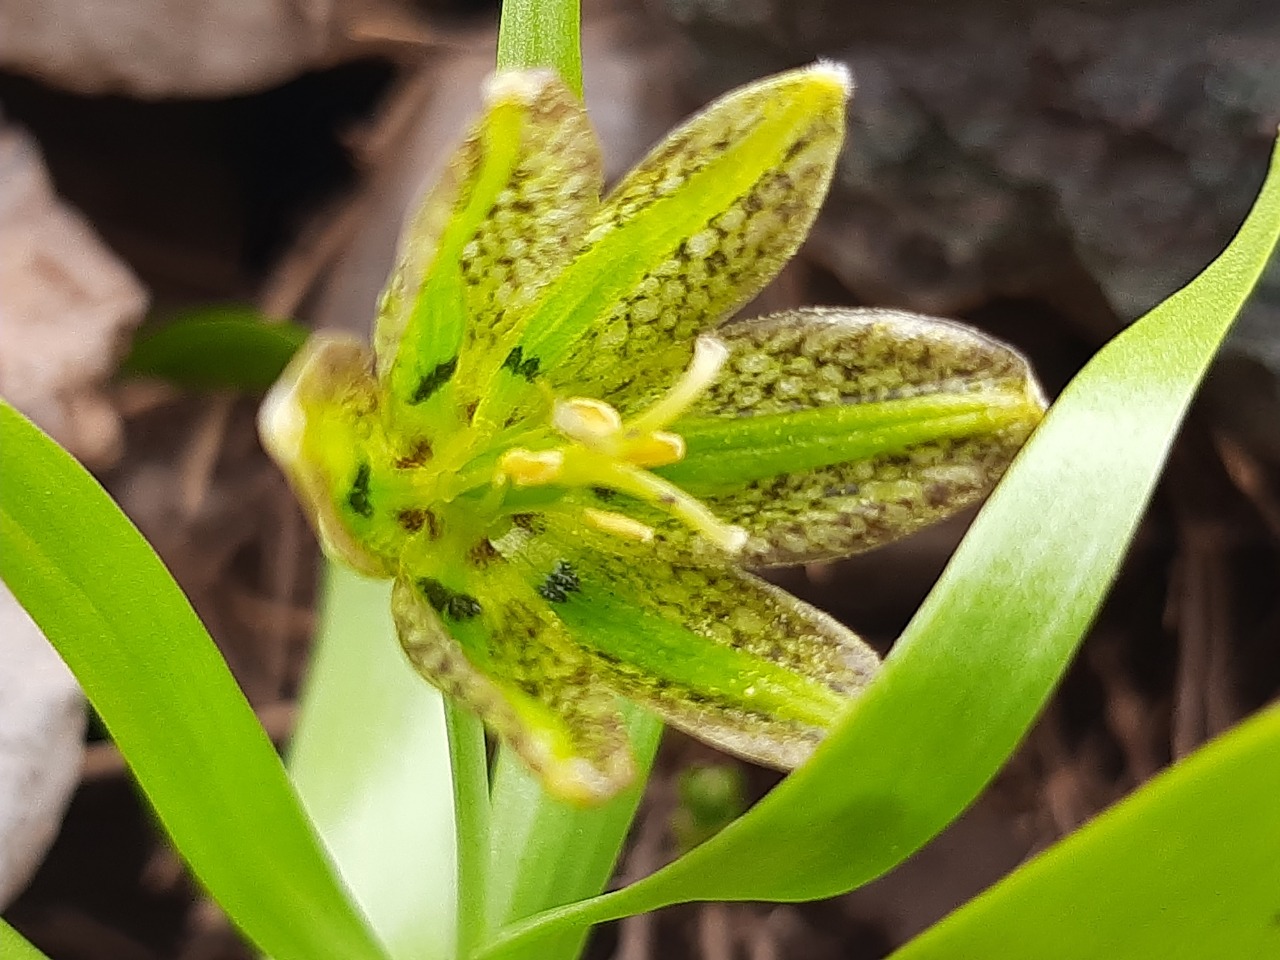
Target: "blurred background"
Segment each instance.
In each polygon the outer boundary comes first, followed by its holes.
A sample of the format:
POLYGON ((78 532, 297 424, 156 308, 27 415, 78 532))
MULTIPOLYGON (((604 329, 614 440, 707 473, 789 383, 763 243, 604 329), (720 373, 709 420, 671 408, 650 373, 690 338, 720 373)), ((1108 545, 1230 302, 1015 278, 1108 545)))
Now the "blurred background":
MULTIPOLYGON (((196 606, 273 738, 287 743, 311 639, 318 553, 300 512, 255 439, 255 397, 181 390, 115 375, 137 327, 199 304, 238 302, 310 325, 366 333, 403 218, 470 120, 493 60, 496 0, 0 0, 0 391, 93 469, 158 550, 196 606)), ((1257 192, 1280 116, 1280 4, 1243 0, 584 0, 584 55, 588 103, 614 179, 681 118, 733 85, 823 56, 849 63, 857 82, 848 141, 825 212, 801 254, 745 313, 812 303, 898 306, 967 320, 1026 351, 1052 394, 1110 337, 1191 278, 1223 248, 1257 192)), ((810 905, 692 905, 598 929, 587 954, 597 959, 878 958, 1140 783, 1280 693, 1280 264, 1274 262, 1194 408, 1114 592, 1065 683, 1018 754, 977 804, 941 838, 887 878, 841 899, 810 905)), ((193 885, 140 800, 121 760, 38 635, 5 594, 0 605, 0 900, 8 919, 55 960, 240 960, 251 955, 193 885)), ((777 579, 888 650, 964 532, 969 516, 850 562, 785 571, 777 579)), ((711 764, 711 816, 760 796, 777 779, 671 733, 619 871, 637 877, 669 859, 700 827, 686 772, 711 764)))

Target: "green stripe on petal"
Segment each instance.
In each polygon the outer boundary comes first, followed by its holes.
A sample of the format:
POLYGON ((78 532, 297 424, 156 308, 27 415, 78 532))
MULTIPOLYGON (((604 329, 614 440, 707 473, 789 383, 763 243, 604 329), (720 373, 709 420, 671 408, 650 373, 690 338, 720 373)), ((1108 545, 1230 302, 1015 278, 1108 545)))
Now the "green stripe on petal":
MULTIPOLYGON (((770 281, 803 240, 827 191, 843 136, 848 77, 842 69, 824 64, 759 81, 721 99, 672 134, 618 186, 595 215, 582 251, 532 309, 518 346, 524 358, 537 357, 551 384, 565 394, 604 397, 625 413, 662 390, 689 361, 693 336, 736 310, 770 281)), ((499 420, 514 403, 515 386, 499 383, 499 395, 490 401, 499 420)))
POLYGON ((682 543, 663 539, 641 542, 592 530, 570 512, 543 515, 537 533, 515 530, 494 545, 544 591, 560 620, 598 663, 601 677, 622 695, 655 711, 670 723, 721 748, 759 762, 786 769, 803 761, 857 692, 870 681, 878 665, 877 656, 850 631, 826 615, 730 565, 715 550, 695 551, 682 543))
POLYGON ((686 440, 687 452, 683 461, 654 471, 701 499, 722 521, 742 526, 752 537, 742 560, 757 565, 786 564, 841 557, 900 537, 950 514, 987 494, 1043 414, 1044 400, 1025 360, 1013 350, 960 324, 896 311, 811 309, 780 314, 726 326, 717 333, 732 353, 720 377, 674 430, 686 440))
POLYGON ((455 154, 440 182, 432 189, 405 234, 402 257, 381 303, 374 339, 379 368, 407 424, 424 426, 464 422, 463 409, 479 392, 474 383, 459 394, 458 383, 471 379, 526 307, 569 259, 599 202, 601 175, 599 149, 580 102, 551 71, 499 73, 489 84, 485 113, 455 154))

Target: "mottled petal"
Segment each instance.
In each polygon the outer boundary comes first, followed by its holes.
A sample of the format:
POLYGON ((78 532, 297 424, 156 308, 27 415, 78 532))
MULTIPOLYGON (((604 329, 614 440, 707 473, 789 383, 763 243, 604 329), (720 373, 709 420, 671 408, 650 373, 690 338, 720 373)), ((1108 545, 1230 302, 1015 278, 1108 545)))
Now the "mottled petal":
POLYGON ((896 311, 810 309, 728 325, 716 334, 732 351, 720 378, 684 419, 673 426, 688 446, 684 461, 655 471, 700 498, 724 521, 742 526, 753 537, 741 559, 755 565, 787 564, 846 556, 900 537, 946 516, 987 494, 1043 414, 1044 400, 1025 360, 1012 349, 960 324, 896 311))
POLYGON ((259 412, 259 431, 265 447, 286 473, 327 554, 344 561, 367 576, 389 576, 394 567, 381 548, 384 532, 371 506, 371 473, 385 447, 378 425, 378 390, 372 372, 372 358, 366 346, 351 338, 314 336, 302 347, 267 396, 259 412))
POLYGON ((573 637, 595 661, 601 678, 623 696, 650 708, 672 724, 719 747, 755 761, 788 770, 803 761, 873 675, 879 663, 874 652, 838 622, 776 588, 735 568, 717 551, 691 549, 688 544, 659 538, 644 542, 591 529, 570 513, 554 512, 513 530, 493 543, 506 561, 534 583, 573 637))
MULTIPOLYGON (((533 308, 517 348, 526 362, 535 358, 552 386, 566 394, 604 397, 625 413, 653 397, 688 363, 694 336, 733 312, 767 284, 802 242, 826 193, 842 139, 848 75, 835 65, 822 64, 759 81, 723 98, 672 134, 615 189, 595 216, 583 250, 533 308)), ((509 376, 491 403, 501 412, 513 405, 519 378, 509 376)))
MULTIPOLYGON (((407 427, 438 429, 460 420, 455 394, 457 382, 467 380, 530 303, 570 258, 600 201, 601 171, 599 149, 580 102, 551 71, 498 73, 488 86, 485 111, 406 231, 402 257, 381 303, 374 339, 379 369, 407 427)), ((462 393, 479 393, 475 383, 462 393)))
POLYGON ((634 776, 634 760, 614 694, 599 681, 589 657, 569 639, 562 625, 533 593, 523 597, 491 585, 477 596, 465 575, 448 585, 442 580, 407 574, 395 582, 392 604, 398 634, 409 661, 425 679, 481 717, 489 728, 522 758, 555 796, 585 805, 604 801, 629 784, 634 776))

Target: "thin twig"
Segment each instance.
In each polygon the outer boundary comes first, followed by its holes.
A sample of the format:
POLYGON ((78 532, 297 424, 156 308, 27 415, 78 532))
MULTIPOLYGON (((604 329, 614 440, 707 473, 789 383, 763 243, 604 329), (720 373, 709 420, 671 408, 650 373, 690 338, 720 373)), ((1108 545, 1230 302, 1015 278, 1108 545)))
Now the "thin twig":
POLYGON ((1271 489, 1264 468, 1241 446, 1226 436, 1218 436, 1215 442, 1225 470, 1233 485, 1247 498, 1258 513, 1273 538, 1280 543, 1280 491, 1271 489))
POLYGON ((704 960, 733 960, 736 954, 733 927, 730 921, 730 905, 714 902, 702 905, 698 915, 698 940, 700 955, 704 960))
POLYGON ((180 457, 179 468, 179 507, 184 518, 189 520, 197 515, 207 496, 223 445, 234 400, 232 395, 219 393, 213 396, 201 416, 189 441, 180 457))

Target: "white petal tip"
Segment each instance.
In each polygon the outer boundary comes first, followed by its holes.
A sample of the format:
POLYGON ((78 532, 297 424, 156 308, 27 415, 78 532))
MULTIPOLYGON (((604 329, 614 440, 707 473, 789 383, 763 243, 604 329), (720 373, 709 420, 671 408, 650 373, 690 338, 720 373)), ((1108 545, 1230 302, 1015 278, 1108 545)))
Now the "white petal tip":
POLYGON ((291 466, 301 460, 303 440, 305 432, 305 415, 296 395, 296 379, 288 378, 280 381, 271 388, 259 409, 258 418, 259 436, 264 447, 277 463, 284 467, 291 466))
POLYGON ((824 79, 839 87, 845 97, 851 95, 855 86, 850 68, 847 64, 838 61, 822 59, 818 61, 808 68, 808 72, 824 79))

